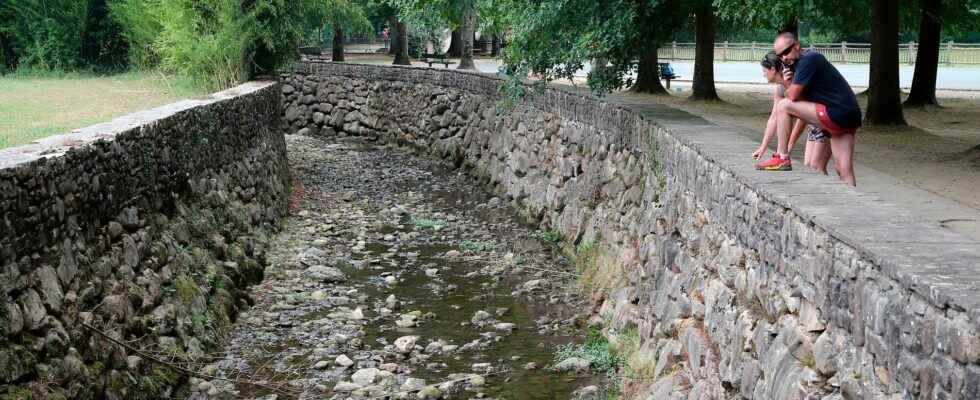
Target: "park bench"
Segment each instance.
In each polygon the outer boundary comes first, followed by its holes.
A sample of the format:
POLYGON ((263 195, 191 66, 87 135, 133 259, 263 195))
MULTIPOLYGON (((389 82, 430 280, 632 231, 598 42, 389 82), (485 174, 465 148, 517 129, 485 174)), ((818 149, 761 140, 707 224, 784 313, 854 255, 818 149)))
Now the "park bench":
POLYGON ((658 63, 658 74, 661 79, 665 80, 667 89, 671 88, 670 87, 670 81, 676 79, 680 78, 680 76, 676 74, 669 63, 658 63))
POLYGON ((422 62, 428 63, 428 66, 431 67, 433 63, 442 64, 447 68, 452 62, 447 59, 445 54, 423 54, 422 62))

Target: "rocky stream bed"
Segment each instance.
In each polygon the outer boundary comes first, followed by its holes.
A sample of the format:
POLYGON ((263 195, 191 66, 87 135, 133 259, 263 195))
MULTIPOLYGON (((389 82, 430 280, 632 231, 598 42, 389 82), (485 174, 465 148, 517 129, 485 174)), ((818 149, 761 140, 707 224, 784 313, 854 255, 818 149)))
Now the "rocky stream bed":
POLYGON ((596 391, 596 379, 573 362, 554 369, 555 347, 583 339, 589 314, 574 284, 574 267, 551 247, 545 235, 521 224, 504 202, 480 190, 470 178, 400 149, 380 146, 358 139, 328 141, 290 134, 287 139, 290 166, 294 176, 294 195, 291 216, 270 248, 270 265, 263 282, 251 289, 255 304, 240 317, 227 337, 225 351, 200 370, 203 374, 231 380, 191 378, 192 399, 219 398, 327 398, 428 398, 569 399, 596 391))

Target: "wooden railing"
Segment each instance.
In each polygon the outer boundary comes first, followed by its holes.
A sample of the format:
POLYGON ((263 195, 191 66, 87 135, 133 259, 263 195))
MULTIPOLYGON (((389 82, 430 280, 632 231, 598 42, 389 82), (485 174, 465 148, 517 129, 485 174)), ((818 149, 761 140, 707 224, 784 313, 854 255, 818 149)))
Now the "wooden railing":
MULTIPOLYGON (((815 43, 803 46, 819 51, 831 61, 841 63, 868 63, 870 59, 870 43, 855 43, 841 42, 839 43, 815 43)), ((714 55, 715 61, 760 61, 766 53, 772 49, 771 43, 758 42, 748 43, 720 42, 715 44, 714 55)), ((940 64, 980 64, 980 44, 958 44, 951 41, 941 44, 939 59, 940 64)), ((657 54, 661 60, 694 60, 695 44, 673 42, 660 48, 657 54)), ((918 48, 915 42, 899 44, 899 53, 900 63, 914 64, 918 48)))

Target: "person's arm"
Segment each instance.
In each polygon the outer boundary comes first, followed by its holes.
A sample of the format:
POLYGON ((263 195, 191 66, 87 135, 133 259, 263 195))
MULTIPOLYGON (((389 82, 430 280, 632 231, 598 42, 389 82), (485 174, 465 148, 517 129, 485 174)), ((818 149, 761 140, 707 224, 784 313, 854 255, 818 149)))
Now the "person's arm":
POLYGON ((811 57, 801 57, 797 62, 796 71, 792 71, 787 68, 783 70, 783 76, 785 81, 791 83, 786 91, 786 97, 792 101, 798 101, 802 99, 805 88, 810 82, 813 77, 820 62, 823 58, 818 54, 811 57))
POLYGON ((787 89, 786 93, 786 97, 792 101, 798 101, 802 99, 802 94, 806 85, 803 85, 794 83, 787 89))
POLYGON ((773 107, 767 122, 761 143, 757 150, 753 153, 752 158, 759 159, 764 155, 768 148, 769 143, 775 135, 776 131, 775 109, 776 105, 782 98, 779 93, 778 87, 773 92, 773 107))

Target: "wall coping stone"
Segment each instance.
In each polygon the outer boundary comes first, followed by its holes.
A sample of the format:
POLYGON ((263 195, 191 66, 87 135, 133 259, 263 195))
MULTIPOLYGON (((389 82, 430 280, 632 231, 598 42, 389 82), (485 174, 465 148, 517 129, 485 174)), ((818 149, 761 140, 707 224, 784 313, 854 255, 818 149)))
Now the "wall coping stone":
MULTIPOLYGON (((850 246, 875 263, 877 268, 906 288, 919 294, 937 307, 965 311, 974 326, 980 325, 980 230, 980 210, 967 207, 921 189, 907 187, 880 173, 861 174, 867 170, 859 166, 859 187, 852 188, 838 182, 835 177, 804 171, 781 173, 757 171, 748 156, 759 144, 735 132, 735 128, 719 126, 701 117, 664 105, 642 102, 636 98, 613 94, 597 99, 586 90, 551 84, 547 90, 551 94, 563 93, 588 98, 598 102, 603 110, 584 113, 593 122, 609 123, 619 115, 634 114, 666 130, 668 136, 679 141, 714 163, 761 197, 792 212, 804 220, 825 230, 833 238, 850 246)), ((301 74, 320 74, 362 79, 382 79, 431 84, 456 89, 465 89, 455 84, 463 77, 481 77, 483 81, 465 88, 472 92, 497 97, 501 78, 488 73, 421 67, 367 65, 309 61, 297 63, 295 72, 301 74)), ((540 108, 540 101, 557 97, 544 95, 528 101, 540 108)), ((569 119, 581 119, 582 115, 562 115, 561 111, 549 110, 569 119)), ((619 127, 628 129, 628 123, 621 123, 619 127)))
POLYGON ((137 112, 118 117, 110 121, 77 129, 67 133, 42 138, 25 145, 0 150, 0 170, 26 164, 41 158, 61 156, 76 148, 85 146, 103 139, 112 140, 116 135, 157 121, 199 106, 231 100, 240 96, 255 92, 277 83, 276 81, 250 81, 229 89, 211 94, 202 99, 184 100, 137 112))

